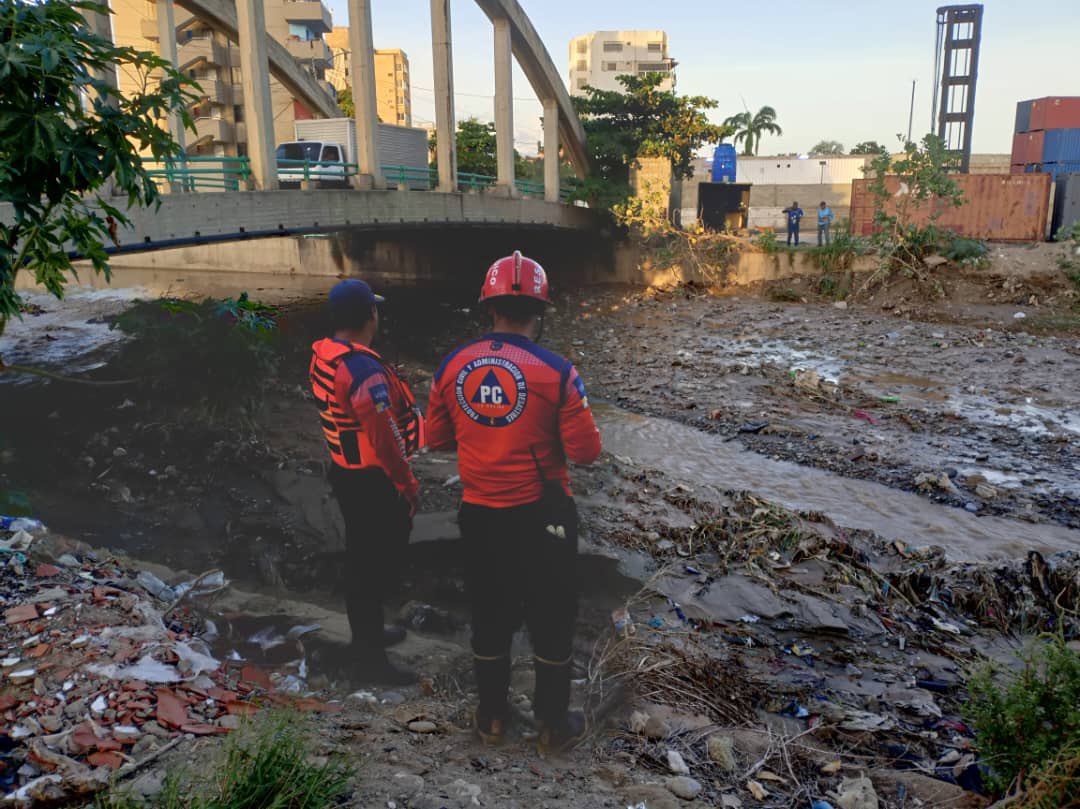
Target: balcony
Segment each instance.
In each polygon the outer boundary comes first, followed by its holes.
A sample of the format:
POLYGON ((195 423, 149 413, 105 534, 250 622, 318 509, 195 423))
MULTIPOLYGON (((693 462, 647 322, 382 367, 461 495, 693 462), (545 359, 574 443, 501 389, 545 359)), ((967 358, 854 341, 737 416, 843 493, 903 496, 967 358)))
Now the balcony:
POLYGON ((185 70, 202 62, 215 66, 226 66, 228 62, 228 54, 225 46, 210 37, 196 37, 178 43, 178 62, 181 70, 185 70))
POLYGON ((319 0, 285 0, 283 7, 283 16, 287 22, 305 25, 314 32, 325 34, 332 31, 333 25, 331 14, 328 8, 319 0))
MULTIPOLYGON (((159 34, 157 18, 153 18, 143 17, 140 21, 140 33, 143 38, 155 41, 159 40, 159 34)), ((178 31, 196 22, 196 17, 180 8, 175 8, 175 20, 178 31)), ((182 32, 178 35, 178 39, 182 39, 182 32)))
POLYGON ((195 91, 197 96, 201 99, 217 105, 232 105, 233 101, 230 87, 220 80, 209 78, 195 79, 202 91, 195 91))
POLYGON ((313 66, 325 68, 331 67, 333 63, 333 57, 331 49, 321 38, 306 41, 289 37, 284 43, 287 51, 299 62, 305 66, 313 66))
POLYGON ((205 117, 195 119, 196 133, 196 139, 192 145, 204 140, 210 140, 216 143, 233 143, 233 126, 229 121, 218 118, 205 117))

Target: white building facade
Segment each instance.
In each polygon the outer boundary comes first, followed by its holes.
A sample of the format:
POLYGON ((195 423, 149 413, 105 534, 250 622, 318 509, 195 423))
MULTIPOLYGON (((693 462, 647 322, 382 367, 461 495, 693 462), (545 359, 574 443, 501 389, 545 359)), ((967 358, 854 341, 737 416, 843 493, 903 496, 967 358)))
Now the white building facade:
POLYGON ((571 41, 569 51, 569 92, 573 95, 584 95, 584 87, 589 86, 602 90, 622 91, 623 87, 615 80, 621 75, 641 76, 647 73, 660 73, 667 76, 659 88, 663 90, 675 90, 675 62, 668 53, 668 39, 665 31, 597 31, 577 37, 571 41))

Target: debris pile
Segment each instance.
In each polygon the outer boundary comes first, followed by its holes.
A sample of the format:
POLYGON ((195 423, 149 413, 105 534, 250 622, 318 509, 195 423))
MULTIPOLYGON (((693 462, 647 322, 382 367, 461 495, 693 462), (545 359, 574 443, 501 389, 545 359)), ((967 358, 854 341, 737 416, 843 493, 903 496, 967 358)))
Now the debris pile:
MULTIPOLYGON (((0 806, 18 806, 68 800, 102 790, 112 778, 128 776, 186 738, 227 733, 262 705, 292 704, 309 711, 334 709, 315 700, 295 700, 303 685, 297 674, 272 673, 248 662, 238 652, 216 653, 209 644, 219 633, 204 600, 228 586, 221 573, 211 573, 173 589, 145 571, 137 573, 110 555, 50 537, 41 523, 0 517, 0 793, 0 806)), ((265 643, 277 644, 268 632, 265 643)))
POLYGON ((687 777, 695 780, 711 805, 734 806, 764 802, 772 806, 900 806, 921 795, 924 801, 964 800, 978 806, 981 777, 973 735, 963 716, 968 667, 988 658, 1008 660, 1023 637, 1049 631, 1080 639, 1080 553, 1073 552, 988 563, 951 562, 940 548, 912 549, 869 533, 841 530, 819 514, 797 514, 744 493, 730 493, 721 505, 700 501, 685 487, 667 487, 636 472, 632 483, 661 493, 666 505, 680 509, 693 520, 686 528, 638 521, 639 532, 608 532, 606 539, 652 555, 662 566, 643 592, 613 616, 617 635, 593 667, 608 672, 607 688, 617 682, 631 685, 643 709, 630 716, 625 733, 612 741, 608 752, 665 776, 668 790, 681 797, 687 777))

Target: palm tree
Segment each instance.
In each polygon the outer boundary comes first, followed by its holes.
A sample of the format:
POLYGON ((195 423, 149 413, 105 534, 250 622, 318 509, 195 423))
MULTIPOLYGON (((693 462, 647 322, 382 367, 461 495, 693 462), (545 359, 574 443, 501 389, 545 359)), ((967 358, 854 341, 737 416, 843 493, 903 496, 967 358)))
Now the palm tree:
POLYGON ((782 130, 776 123, 776 110, 769 106, 764 106, 755 114, 746 111, 727 118, 724 123, 735 128, 734 143, 737 147, 741 140, 745 143, 743 154, 747 156, 753 156, 758 154, 761 139, 764 133, 782 135, 782 130))

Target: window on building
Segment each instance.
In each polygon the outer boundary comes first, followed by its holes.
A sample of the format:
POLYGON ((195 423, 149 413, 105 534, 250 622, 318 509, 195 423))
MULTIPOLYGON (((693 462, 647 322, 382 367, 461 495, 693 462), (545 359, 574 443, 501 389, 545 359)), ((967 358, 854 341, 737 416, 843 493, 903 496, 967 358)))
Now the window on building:
POLYGON ((232 67, 231 72, 232 84, 238 85, 242 83, 242 75, 240 67, 232 67))
POLYGON ((576 69, 579 71, 584 71, 588 69, 587 61, 583 60, 579 60, 576 64, 576 69))
POLYGON ((588 82, 587 78, 579 78, 577 81, 577 89, 583 89, 587 86, 588 82))
POLYGON ((656 72, 665 73, 669 72, 669 67, 667 63, 663 62, 638 62, 638 68, 639 72, 656 72))
POLYGON ((295 38, 305 42, 314 40, 319 38, 317 34, 305 24, 295 23, 289 23, 288 31, 291 38, 295 38))
POLYGON ((234 105, 233 109, 234 117, 234 122, 239 123, 243 123, 245 119, 244 116, 244 105, 234 105))
POLYGON ((576 45, 576 50, 578 54, 583 54, 588 52, 588 42, 585 40, 579 40, 576 45))
POLYGON ((617 62, 604 62, 603 65, 603 70, 607 72, 613 72, 617 70, 617 62))
POLYGON ((662 42, 649 42, 647 46, 648 51, 652 52, 661 53, 662 51, 662 42))
POLYGON ((621 52, 623 49, 623 44, 620 42, 607 41, 603 43, 603 52, 621 52))

